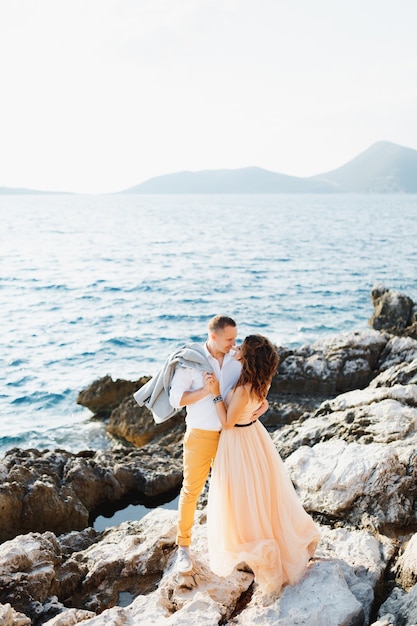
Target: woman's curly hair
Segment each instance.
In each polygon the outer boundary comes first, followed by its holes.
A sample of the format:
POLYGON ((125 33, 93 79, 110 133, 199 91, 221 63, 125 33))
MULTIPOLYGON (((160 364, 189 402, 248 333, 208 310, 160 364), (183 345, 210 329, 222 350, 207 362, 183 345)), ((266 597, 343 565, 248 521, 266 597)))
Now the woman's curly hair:
POLYGON ((279 357, 273 344, 265 337, 258 334, 246 336, 241 346, 241 357, 242 369, 241 374, 236 386, 251 384, 253 393, 260 398, 265 398, 268 392, 273 377, 276 372, 279 361, 279 357))

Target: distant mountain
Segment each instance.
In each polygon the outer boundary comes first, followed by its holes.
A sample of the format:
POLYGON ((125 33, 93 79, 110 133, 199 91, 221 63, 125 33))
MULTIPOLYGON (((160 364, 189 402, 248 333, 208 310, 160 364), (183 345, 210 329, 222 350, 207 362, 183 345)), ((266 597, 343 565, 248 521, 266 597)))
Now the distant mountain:
POLYGON ((122 193, 137 193, 152 194, 156 193, 167 194, 212 193, 306 193, 324 192, 334 190, 331 184, 318 180, 284 175, 256 167, 249 167, 240 169, 205 170, 196 172, 186 171, 155 177, 125 191, 122 193))
MULTIPOLYGON (((184 171, 155 177, 118 193, 151 194, 204 194, 217 193, 221 194, 234 193, 238 194, 287 193, 336 193, 340 192, 367 193, 417 193, 417 151, 385 141, 379 141, 344 165, 334 170, 310 177, 302 177, 290 176, 255 167, 236 169, 207 170, 194 172, 184 171)), ((41 194, 68 193, 19 188, 0 187, 0 194, 41 194)))
POLYGON ((385 141, 381 141, 376 143, 343 166, 329 172, 312 177, 313 180, 334 186, 334 191, 347 192, 372 193, 417 193, 417 151, 385 141))
POLYGON ((355 158, 341 167, 326 173, 306 178, 290 176, 255 167, 236 169, 208 170, 195 172, 185 171, 154 177, 120 193, 166 194, 219 193, 329 193, 346 192, 369 193, 417 193, 417 151, 388 142, 382 141, 373 145, 355 158))
POLYGON ((5 194, 14 195, 24 195, 55 194, 62 194, 68 192, 59 192, 49 191, 35 190, 23 188, 0 187, 0 195, 2 194, 7 195, 5 194))

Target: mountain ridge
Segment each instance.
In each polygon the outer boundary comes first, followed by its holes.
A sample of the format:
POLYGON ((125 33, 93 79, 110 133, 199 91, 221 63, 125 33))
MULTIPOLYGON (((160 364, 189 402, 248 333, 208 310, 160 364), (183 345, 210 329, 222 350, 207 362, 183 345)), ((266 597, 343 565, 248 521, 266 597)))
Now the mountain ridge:
MULTIPOLYGON (((127 189, 115 193, 118 194, 188 194, 233 193, 237 194, 292 193, 417 193, 417 150, 386 141, 379 141, 340 167, 323 173, 308 177, 298 177, 275 172, 256 166, 232 169, 218 169, 195 171, 181 171, 154 177, 127 189)), ((70 194, 73 192, 64 192, 46 191, 21 188, 0 187, 0 195, 11 194, 70 194)))
POLYGON ((373 144, 367 149, 339 168, 310 177, 299 177, 282 174, 254 166, 245 168, 194 171, 182 171, 153 177, 137 185, 118 193, 166 194, 221 193, 417 193, 417 150, 400 146, 387 141, 380 141, 373 144))
POLYGON ((154 177, 132 188, 120 193, 158 193, 158 189, 167 189, 166 193, 213 193, 213 185, 216 193, 273 193, 277 183, 284 192, 292 192, 301 190, 309 193, 321 191, 324 184, 319 180, 304 178, 277 173, 255 166, 242 168, 210 170, 204 170, 196 172, 188 171, 182 171, 170 174, 154 177))
POLYGON ((346 192, 385 193, 417 193, 417 151, 410 148, 400 146, 391 142, 380 141, 373 144, 366 150, 342 166, 323 174, 311 178, 332 184, 346 192))
POLYGON ((72 192, 71 192, 40 190, 18 187, 20 188, 0 186, 0 195, 41 195, 46 194, 50 195, 52 194, 61 195, 65 194, 72 195, 72 192))

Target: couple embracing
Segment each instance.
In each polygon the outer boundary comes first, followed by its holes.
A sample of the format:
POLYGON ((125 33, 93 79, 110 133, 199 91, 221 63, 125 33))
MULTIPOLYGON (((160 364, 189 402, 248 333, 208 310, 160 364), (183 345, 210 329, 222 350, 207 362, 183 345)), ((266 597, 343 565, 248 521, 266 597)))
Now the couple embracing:
POLYGON ((192 530, 197 501, 211 470, 208 504, 207 526, 210 566, 213 572, 221 576, 228 576, 238 564, 244 562, 250 567, 260 588, 267 593, 279 592, 283 585, 297 582, 302 576, 319 540, 318 528, 301 505, 285 467, 269 434, 258 419, 268 409, 267 394, 278 365, 278 356, 274 347, 267 338, 257 334, 247 336, 240 347, 236 347, 237 325, 231 317, 219 315, 209 320, 207 341, 200 349, 203 359, 210 367, 195 366, 191 363, 177 363, 170 381, 169 403, 174 408, 186 407, 186 428, 183 447, 183 483, 179 500, 177 538, 178 552, 175 568, 180 573, 185 574, 193 570, 192 556, 190 550, 192 530))

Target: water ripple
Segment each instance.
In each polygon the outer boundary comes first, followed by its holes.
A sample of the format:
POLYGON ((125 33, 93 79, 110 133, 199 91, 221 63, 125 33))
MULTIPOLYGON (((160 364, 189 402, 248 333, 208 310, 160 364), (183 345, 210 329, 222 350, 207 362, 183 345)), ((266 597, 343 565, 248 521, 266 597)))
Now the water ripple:
POLYGON ((78 392, 102 375, 131 379, 156 372, 169 352, 186 341, 204 341, 208 318, 221 311, 237 319, 240 339, 254 330, 268 335, 275 343, 293 348, 332 333, 367 328, 372 311, 370 292, 375 282, 382 282, 388 287, 403 291, 416 301, 415 284, 416 251, 414 226, 417 202, 415 196, 303 195, 138 197, 125 195, 109 197, 61 196, 0 197, 2 263, 1 268, 0 351, 2 355, 0 409, 4 422, 0 453, 15 445, 62 446, 72 450, 106 445, 105 428, 92 425, 90 412, 75 404, 78 392))

